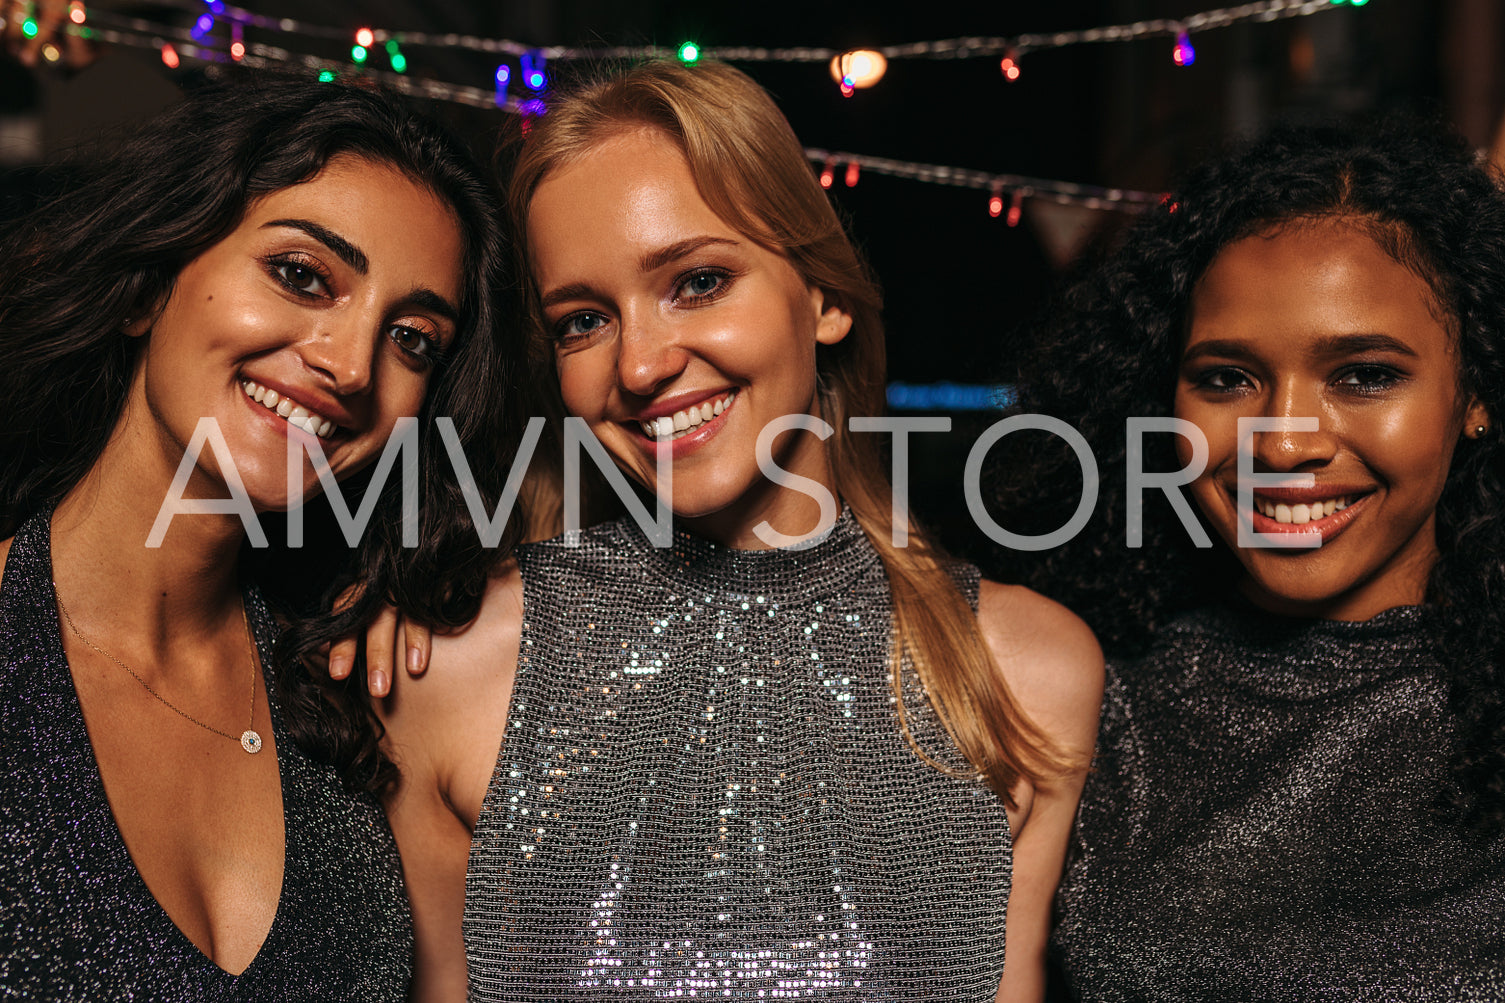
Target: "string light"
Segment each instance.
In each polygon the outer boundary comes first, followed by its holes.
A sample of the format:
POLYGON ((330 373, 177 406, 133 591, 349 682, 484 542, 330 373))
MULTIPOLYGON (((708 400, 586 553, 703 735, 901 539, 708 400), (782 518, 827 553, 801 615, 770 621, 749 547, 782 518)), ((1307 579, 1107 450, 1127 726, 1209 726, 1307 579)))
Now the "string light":
MULTIPOLYGON (((1342 6, 1365 6, 1368 0, 1258 0, 1237 6, 1207 11, 1174 21, 1157 20, 1082 30, 995 38, 972 37, 905 44, 872 50, 885 61, 894 58, 961 59, 1001 56, 1000 68, 1008 80, 1018 80, 1020 58, 1025 52, 1084 43, 1126 41, 1156 36, 1175 37, 1179 64, 1190 65, 1196 57, 1189 38, 1190 33, 1245 22, 1266 22, 1309 15, 1342 6)), ((292 65, 318 71, 319 80, 336 80, 342 65, 311 54, 242 40, 240 30, 244 24, 270 31, 336 40, 350 38, 348 30, 284 18, 274 18, 209 0, 208 10, 231 19, 232 42, 229 54, 189 42, 189 30, 105 11, 85 10, 81 0, 69 0, 70 21, 81 25, 86 14, 90 25, 76 33, 108 43, 158 48, 166 66, 176 69, 183 57, 211 63, 233 59, 254 67, 292 65), (179 40, 177 46, 164 40, 165 35, 179 40)), ((809 159, 828 163, 821 177, 824 188, 833 185, 835 163, 847 163, 849 171, 870 171, 926 183, 988 189, 998 183, 1015 194, 1009 216, 1025 197, 1098 210, 1138 211, 1159 199, 1161 194, 1090 186, 928 164, 806 149, 809 159)), ((506 40, 451 34, 396 32, 382 34, 394 43, 495 53, 515 58, 523 65, 523 82, 533 91, 546 87, 545 59, 617 59, 675 54, 655 47, 537 48, 506 40)), ((395 73, 369 69, 363 72, 403 94, 481 107, 501 107, 527 116, 546 112, 541 99, 513 104, 508 101, 505 87, 511 73, 498 68, 497 88, 483 88, 403 76, 406 59, 389 47, 395 73)), ((695 46, 697 60, 711 57, 732 62, 834 62, 844 91, 858 88, 850 65, 843 72, 841 57, 855 54, 820 48, 769 49, 756 47, 705 49, 695 46)), ((28 18, 22 29, 29 38, 39 34, 36 22, 28 18)), ((359 46, 361 63, 370 55, 368 46, 359 46)))
POLYGON ((384 48, 388 55, 390 64, 393 70, 399 74, 405 73, 407 66, 406 56, 400 51, 400 46, 396 39, 387 39, 384 48))
POLYGON ((366 49, 373 47, 375 40, 375 36, 373 30, 368 27, 361 27, 355 34, 355 44, 366 49))
POLYGON ((546 86, 547 79, 544 71, 545 59, 541 51, 536 51, 529 53, 524 53, 519 57, 522 67, 524 85, 535 92, 541 90, 546 86))
POLYGON ((511 71, 507 64, 500 64, 495 73, 495 102, 498 107, 505 108, 507 104, 507 92, 510 81, 511 71))
POLYGON ((1177 36, 1172 55, 1173 61, 1179 66, 1190 66, 1195 62, 1196 56, 1195 50, 1191 43, 1188 32, 1182 31, 1177 36))
POLYGON ((848 164, 845 175, 845 183, 848 188, 855 187, 859 181, 860 173, 859 166, 855 161, 848 164))
POLYGON ((990 217, 997 218, 1003 213, 1004 206, 1001 185, 995 185, 992 189, 988 204, 990 217))
POLYGON ((336 80, 337 75, 334 71, 328 70, 324 70, 319 73, 318 78, 319 82, 332 82, 336 80))
POLYGON ((1021 69, 1018 62, 1016 51, 1011 49, 1002 59, 1000 65, 1001 71, 1006 80, 1012 82, 1018 80, 1021 75, 1021 69))
POLYGON ((881 53, 875 50, 853 50, 834 57, 830 64, 831 77, 841 86, 843 96, 850 96, 850 91, 872 87, 881 80, 886 72, 888 59, 881 53))
POLYGON ((677 55, 680 61, 687 65, 693 65, 700 59, 701 51, 698 45, 692 41, 687 41, 682 43, 678 50, 677 55))
POLYGON ((39 31, 38 25, 34 18, 28 17, 23 23, 22 28, 23 34, 28 38, 34 38, 38 35, 39 31))
POLYGON ((61 57, 61 52, 55 45, 49 42, 44 45, 42 49, 42 55, 47 62, 57 62, 61 57))
POLYGON ((824 165, 819 178, 822 189, 830 189, 834 182, 834 169, 835 163, 834 159, 827 159, 824 165))
POLYGON ((191 32, 191 37, 196 41, 201 41, 213 30, 215 22, 214 16, 209 13, 204 13, 197 18, 191 32))
POLYGON ((1016 189, 1012 194, 1011 200, 1005 221, 1007 226, 1012 227, 1016 227, 1020 222, 1022 215, 1022 205, 1023 195, 1022 191, 1016 189))
POLYGON ((350 51, 352 61, 358 65, 365 64, 369 54, 366 47, 357 44, 353 46, 350 51))
MULTIPOLYGON (((874 50, 887 59, 1001 59, 1014 49, 1016 62, 1024 53, 1082 44, 1129 41, 1153 37, 1172 37, 1183 31, 1194 33, 1246 22, 1263 22, 1305 16, 1347 5, 1364 6, 1368 0, 1255 0, 1232 6, 1208 10, 1176 20, 1158 19, 1069 31, 1030 33, 1009 37, 973 36, 881 46, 874 50)), ((536 50, 550 60, 625 60, 675 55, 675 50, 655 46, 537 47, 510 40, 449 33, 397 32, 404 46, 429 46, 448 49, 462 49, 516 57, 536 50)), ((699 59, 712 58, 730 62, 825 63, 844 54, 841 50, 823 47, 772 48, 757 46, 698 48, 699 59)), ((347 30, 288 18, 274 18, 220 3, 216 14, 227 12, 234 19, 258 28, 329 39, 348 38, 347 30)))

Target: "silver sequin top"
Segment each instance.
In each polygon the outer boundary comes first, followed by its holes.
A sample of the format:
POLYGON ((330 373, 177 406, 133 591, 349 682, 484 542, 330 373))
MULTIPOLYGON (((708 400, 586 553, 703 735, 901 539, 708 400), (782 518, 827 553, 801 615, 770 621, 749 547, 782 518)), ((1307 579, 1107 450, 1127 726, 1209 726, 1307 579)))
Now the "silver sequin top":
MULTIPOLYGON (((848 513, 823 541, 804 551, 736 551, 681 534, 671 549, 654 549, 630 519, 589 530, 578 548, 557 541, 521 548, 525 609, 518 669, 503 746, 472 843, 464 926, 473 1000, 511 1003, 675 998, 992 1001, 1002 973, 1012 845, 1003 804, 980 782, 947 776, 920 760, 902 738, 889 683, 890 597, 881 561, 848 513)), ((905 702, 916 738, 928 752, 960 767, 962 761, 911 679, 905 702)), ((977 575, 970 567, 958 575, 975 602, 977 575)))
POLYGON ((1096 768, 1084 792, 1071 860, 1057 900, 1059 920, 1052 947, 1078 999, 1096 1001, 1505 1001, 1505 835, 1474 843, 1430 811, 1447 777, 1452 728, 1445 681, 1419 607, 1396 608, 1364 623, 1283 619, 1245 607, 1215 607, 1179 619, 1145 658, 1109 666, 1096 768))
MULTIPOLYGON (((224 971, 189 941, 155 899, 133 863, 114 817, 97 766, 64 652, 52 579, 47 516, 30 519, 14 536, 0 588, 0 998, 38 1001, 188 1003, 397 1002, 406 999, 411 975, 412 931, 396 845, 381 809, 372 799, 346 795, 335 772, 308 759, 287 735, 276 703, 270 707, 282 787, 286 850, 281 898, 267 937, 251 964, 238 976, 224 971)), ((275 624, 253 588, 245 596, 262 663, 270 667, 275 624)))

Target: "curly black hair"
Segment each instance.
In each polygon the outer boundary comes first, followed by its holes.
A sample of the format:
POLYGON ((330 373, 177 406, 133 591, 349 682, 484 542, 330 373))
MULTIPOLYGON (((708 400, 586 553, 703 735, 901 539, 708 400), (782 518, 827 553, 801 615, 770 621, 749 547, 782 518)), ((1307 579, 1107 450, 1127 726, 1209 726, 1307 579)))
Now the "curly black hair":
MULTIPOLYGON (((1431 124, 1387 122, 1369 126, 1287 127, 1200 167, 1127 233, 1117 251, 1070 287, 1020 361, 1018 410, 1063 417, 1084 435, 1100 465, 1100 493, 1092 522, 1068 544, 1032 558, 1012 554, 1010 563, 1029 562, 1016 576, 1069 606, 1089 621, 1109 653, 1136 654, 1178 613, 1222 595, 1242 576, 1235 557, 1223 544, 1199 551, 1162 492, 1146 493, 1142 548, 1125 545, 1127 417, 1171 415, 1188 308, 1198 282, 1220 250, 1239 239, 1293 221, 1335 217, 1364 230, 1390 255, 1428 283, 1459 346, 1461 387, 1484 404, 1494 421, 1484 437, 1459 442, 1437 509, 1439 560, 1429 578, 1426 600, 1441 662, 1451 668, 1452 704, 1461 726, 1451 790, 1440 793, 1450 810, 1484 832, 1505 828, 1505 447, 1499 422, 1505 418, 1505 196, 1498 177, 1454 134, 1431 124)), ((1058 525, 1061 501, 1077 498, 1083 480, 1076 456, 1059 443, 1030 440, 989 475, 1012 524, 1037 533, 1058 525)), ((1145 471, 1179 471, 1172 435, 1150 435, 1144 441, 1145 471)))

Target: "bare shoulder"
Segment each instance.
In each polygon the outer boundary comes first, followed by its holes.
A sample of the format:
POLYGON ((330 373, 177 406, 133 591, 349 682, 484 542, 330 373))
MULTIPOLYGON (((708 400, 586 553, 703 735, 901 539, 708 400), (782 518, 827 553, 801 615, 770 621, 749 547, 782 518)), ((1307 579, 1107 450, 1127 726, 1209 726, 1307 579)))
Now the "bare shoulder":
POLYGON ((3 575, 4 570, 14 537, 0 540, 0 575, 3 575))
POLYGON ((1103 656, 1095 636, 1085 623, 1067 608, 1028 589, 983 580, 979 596, 978 620, 982 634, 1010 689, 1026 714, 1067 750, 1089 753, 1094 746, 1103 689, 1103 656))
POLYGON ((491 578, 476 618, 460 630, 434 636, 428 670, 418 678, 401 678, 378 710, 386 731, 385 744, 406 777, 428 775, 452 804, 478 810, 503 734, 515 671, 522 621, 522 582, 514 561, 500 566, 491 578))

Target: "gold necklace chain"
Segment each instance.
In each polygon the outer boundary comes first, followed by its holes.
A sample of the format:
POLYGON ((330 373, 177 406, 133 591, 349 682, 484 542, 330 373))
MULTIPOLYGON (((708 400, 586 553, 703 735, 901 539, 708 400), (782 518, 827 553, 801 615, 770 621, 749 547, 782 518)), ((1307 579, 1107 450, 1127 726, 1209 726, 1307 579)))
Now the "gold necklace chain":
POLYGON ((243 599, 242 604, 243 623, 251 655, 250 704, 248 728, 237 737, 196 719, 173 704, 155 690, 134 670, 118 657, 102 648, 87 637, 77 627, 62 600, 54 580, 55 596, 60 610, 74 635, 90 648, 114 662, 128 672, 150 695, 183 718, 213 733, 238 742, 247 754, 256 754, 262 747, 262 738, 253 728, 257 664, 253 637, 243 599))

